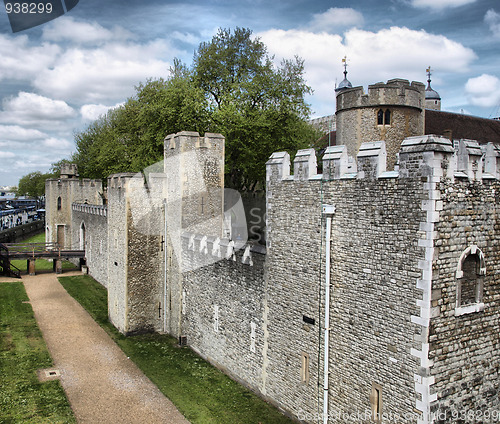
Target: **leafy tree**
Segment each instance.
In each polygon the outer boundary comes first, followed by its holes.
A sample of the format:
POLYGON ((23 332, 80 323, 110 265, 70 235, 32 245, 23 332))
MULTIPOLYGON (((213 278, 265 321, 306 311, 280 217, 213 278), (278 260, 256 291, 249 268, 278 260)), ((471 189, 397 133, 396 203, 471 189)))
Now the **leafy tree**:
POLYGON ((129 99, 122 107, 112 110, 75 135, 77 150, 72 159, 78 166, 81 176, 93 178, 104 178, 115 172, 137 172, 163 158, 163 140, 166 135, 181 131, 218 132, 226 136, 226 185, 241 190, 254 190, 258 183, 265 180, 265 162, 273 151, 287 150, 292 153, 298 149, 311 145, 317 134, 307 121, 311 110, 303 97, 312 92, 303 79, 304 67, 303 61, 298 58, 283 61, 280 66, 276 66, 259 38, 252 39, 252 30, 238 28, 234 31, 220 29, 210 42, 202 43, 194 56, 193 65, 189 68, 176 59, 167 79, 149 80, 137 87, 135 96, 129 99))
POLYGON ((163 160, 163 143, 166 135, 185 130, 204 132, 208 125, 208 113, 207 102, 201 90, 194 85, 189 71, 176 60, 169 79, 150 80, 136 87, 136 95, 119 108, 112 110, 75 135, 77 150, 72 159, 78 166, 80 175, 91 178, 107 178, 110 174, 120 172, 137 172, 158 161, 163 160))
POLYGON ((265 162, 273 151, 282 150, 293 151, 308 146, 317 134, 307 122, 310 112, 309 106, 305 101, 304 96, 313 92, 303 79, 304 63, 299 57, 283 61, 280 67, 276 67, 261 40, 251 38, 252 32, 248 29, 237 28, 233 34, 230 30, 220 29, 210 43, 202 43, 195 54, 193 67, 194 81, 205 93, 211 105, 211 131, 222 133, 226 138, 226 185, 239 189, 252 190, 258 182, 263 182, 265 178, 265 162))
POLYGON ((20 196, 24 195, 35 198, 38 200, 45 195, 45 180, 54 176, 48 173, 44 174, 38 171, 35 171, 24 176, 20 179, 18 184, 17 195, 20 196))

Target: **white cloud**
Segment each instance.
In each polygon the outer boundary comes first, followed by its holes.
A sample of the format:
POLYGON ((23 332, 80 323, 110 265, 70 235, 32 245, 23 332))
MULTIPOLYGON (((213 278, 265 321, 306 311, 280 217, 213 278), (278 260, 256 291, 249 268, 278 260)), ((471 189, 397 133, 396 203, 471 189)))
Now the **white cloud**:
POLYGON ((51 149, 51 151, 56 150, 67 152, 70 152, 74 147, 73 143, 65 139, 51 137, 42 141, 41 146, 44 149, 51 149))
POLYGON ((353 63, 353 67, 361 65, 362 70, 365 74, 364 78, 376 79, 398 77, 410 79, 423 80, 426 67, 430 64, 442 72, 466 72, 472 60, 476 58, 475 53, 470 49, 441 35, 430 34, 423 30, 417 31, 402 27, 392 27, 375 33, 361 30, 352 30, 345 34, 344 44, 353 63))
POLYGON ((115 101, 120 101, 133 94, 133 86, 150 77, 167 76, 170 65, 162 58, 174 56, 176 52, 163 40, 156 40, 146 44, 128 43, 111 43, 97 49, 87 49, 71 48, 59 57, 53 68, 47 68, 38 74, 33 83, 40 92, 58 98, 70 98, 76 103, 95 103, 115 101))
POLYGON ((14 37, 0 34, 0 81, 7 79, 29 81, 33 79, 43 70, 52 66, 61 49, 57 46, 46 42, 36 46, 30 46, 28 37, 24 35, 14 37))
POLYGON ((55 100, 32 93, 20 92, 17 96, 3 100, 3 110, 0 114, 0 123, 11 124, 48 129, 53 129, 60 128, 67 124, 67 120, 76 116, 76 111, 65 102, 60 100, 55 100))
POLYGON ((47 135, 40 131, 32 129, 27 129, 20 126, 14 125, 0 125, 0 140, 2 141, 6 140, 13 141, 30 141, 44 138, 47 135))
POLYGON ((0 151, 0 159, 8 159, 16 157, 16 155, 14 153, 5 151, 0 151))
MULTIPOLYGON (((173 31, 170 35, 171 38, 183 42, 194 45, 196 45, 202 42, 203 40, 201 37, 196 35, 192 33, 176 31, 173 31)), ((206 38, 211 38, 213 35, 213 33, 208 37, 206 38)))
POLYGON ((114 106, 108 106, 101 104, 89 104, 85 105, 80 108, 80 112, 83 119, 87 121, 93 121, 97 119, 101 116, 106 114, 110 110, 118 107, 124 104, 123 102, 115 104, 114 106))
POLYGON ((472 105, 483 107, 493 107, 500 104, 500 80, 498 77, 486 74, 482 74, 481 76, 469 79, 464 87, 469 100, 472 105))
MULTIPOLYGON (((315 91, 314 96, 315 104, 319 105, 313 114, 319 116, 335 113, 335 96, 334 91, 335 81, 339 82, 343 79, 341 58, 347 55, 349 67, 349 79, 354 86, 365 85, 394 78, 400 78, 419 81, 425 81, 425 68, 430 65, 441 72, 466 72, 471 62, 476 56, 472 50, 443 36, 430 34, 424 31, 417 31, 406 28, 394 27, 376 32, 353 29, 346 32, 343 38, 338 35, 322 33, 318 34, 306 31, 291 30, 287 31, 274 29, 258 34, 268 47, 270 53, 275 55, 278 63, 282 58, 291 58, 296 54, 305 59, 305 78, 315 91)), ((439 82, 438 77, 432 81, 439 82)))
POLYGON ((495 11, 496 10, 491 9, 489 10, 488 10, 484 18, 485 23, 488 24, 489 27, 495 38, 500 38, 500 14, 495 11))
POLYGON ((478 0, 410 0, 411 5, 417 8, 428 8, 436 10, 440 10, 448 8, 458 7, 473 3, 474 3, 478 0))
POLYGON ((362 14, 351 8, 329 8, 326 12, 319 14, 314 14, 309 26, 312 31, 323 31, 328 32, 339 31, 337 30, 353 27, 361 27, 364 23, 364 19, 362 14))
POLYGON ((90 44, 99 45, 108 42, 118 40, 124 41, 133 37, 132 33, 119 26, 115 26, 110 30, 103 27, 95 22, 86 22, 78 21, 69 16, 64 16, 55 20, 43 27, 43 31, 42 38, 46 40, 57 42, 66 41, 79 44, 90 44))

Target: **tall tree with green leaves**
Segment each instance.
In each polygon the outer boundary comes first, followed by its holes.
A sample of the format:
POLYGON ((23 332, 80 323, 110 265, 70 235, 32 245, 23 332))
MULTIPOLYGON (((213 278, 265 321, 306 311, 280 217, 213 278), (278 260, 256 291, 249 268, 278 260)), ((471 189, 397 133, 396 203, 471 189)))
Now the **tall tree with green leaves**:
POLYGON ((85 177, 106 179, 111 173, 124 172, 138 172, 150 165, 163 159, 163 142, 166 135, 184 130, 204 132, 209 125, 207 101, 202 91, 194 85, 190 71, 176 59, 168 79, 149 80, 136 87, 136 95, 128 100, 123 106, 109 111, 91 124, 84 130, 75 135, 77 151, 71 159, 78 165, 79 173, 85 177))
POLYGON ((272 152, 279 150, 294 151, 312 144, 317 134, 307 122, 311 111, 304 97, 313 91, 304 81, 304 61, 297 57, 284 61, 277 67, 267 52, 267 48, 259 38, 252 38, 252 31, 244 28, 237 28, 232 32, 226 29, 220 29, 210 42, 202 43, 195 54, 193 66, 194 81, 204 92, 211 105, 211 131, 222 133, 226 138, 226 185, 234 188, 252 190, 258 182, 263 182, 265 178, 265 163, 272 152))
POLYGON ((195 54, 192 66, 188 67, 175 59, 169 78, 150 80, 136 87, 136 94, 121 107, 112 110, 75 135, 77 150, 72 159, 77 165, 81 176, 93 178, 105 178, 113 172, 138 172, 163 158, 163 140, 166 135, 180 131, 219 132, 226 137, 226 185, 241 190, 254 190, 257 185, 265 180, 265 162, 273 151, 286 150, 292 153, 301 148, 311 145, 318 133, 306 122, 311 111, 304 97, 312 91, 303 78, 304 68, 303 61, 297 57, 287 60, 276 66, 260 39, 253 37, 250 29, 237 28, 233 31, 220 29, 210 42, 202 43, 195 54))

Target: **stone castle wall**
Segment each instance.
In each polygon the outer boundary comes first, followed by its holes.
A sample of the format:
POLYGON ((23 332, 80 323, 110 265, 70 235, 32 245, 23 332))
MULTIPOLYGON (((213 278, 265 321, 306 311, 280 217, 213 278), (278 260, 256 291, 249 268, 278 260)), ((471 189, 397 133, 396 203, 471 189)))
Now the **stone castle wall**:
POLYGON ((498 410, 499 383, 497 269, 500 265, 497 247, 500 227, 496 224, 496 202, 498 166, 489 173, 482 173, 483 163, 498 162, 495 151, 482 148, 470 141, 461 141, 458 152, 454 152, 451 142, 440 137, 424 136, 405 140, 400 155, 400 172, 384 172, 380 159, 384 154, 383 145, 365 144, 358 155, 358 174, 347 173, 346 155, 339 146, 328 149, 323 162, 324 175, 315 175, 315 157, 304 161, 304 152, 297 154, 292 177, 287 154, 274 154, 268 164, 268 234, 266 300, 266 319, 269 323, 265 375, 267 380, 265 393, 295 415, 313 423, 322 404, 316 385, 323 381, 321 324, 324 312, 324 224, 321 217, 321 204, 336 206, 332 220, 331 265, 330 362, 330 413, 335 422, 352 422, 351 417, 367 417, 378 403, 384 415, 394 417, 381 422, 423 423, 432 421, 432 414, 447 412, 448 418, 467 411, 481 412, 498 410), (457 267, 466 252, 475 251, 481 249, 485 265, 479 264, 477 272, 483 294, 481 299, 457 309, 457 267), (310 383, 304 383, 303 356, 308 358, 310 383))
POLYGON ((86 263, 90 275, 98 281, 105 287, 108 287, 108 231, 107 208, 105 205, 92 205, 77 203, 73 203, 71 225, 72 239, 79 249, 84 249, 86 252, 86 263))
POLYGON ((108 244, 108 260, 107 264, 108 280, 108 310, 110 320, 117 329, 123 333, 127 333, 130 331, 128 321, 128 290, 127 283, 129 267, 128 246, 128 224, 130 217, 129 196, 126 188, 128 180, 132 178, 134 174, 116 174, 108 178, 108 226, 107 230, 108 244))
POLYGON ((264 341, 263 324, 264 286, 264 272, 265 250, 262 246, 248 246, 236 251, 230 246, 227 240, 213 239, 204 244, 202 237, 186 234, 183 238, 183 260, 191 264, 200 261, 205 261, 207 255, 215 255, 218 260, 212 264, 203 266, 184 275, 182 298, 182 333, 186 338, 187 344, 202 356, 218 366, 237 379, 258 392, 262 392, 263 348, 264 341))
POLYGON ((418 366, 410 350, 415 347, 414 334, 419 330, 409 319, 417 311, 416 302, 421 296, 415 282, 418 277, 417 265, 425 254, 419 246, 419 225, 424 216, 420 206, 424 191, 419 178, 374 178, 368 174, 362 179, 348 177, 336 180, 325 180, 312 169, 303 177, 297 176, 297 163, 293 176, 288 177, 287 158, 282 158, 283 165, 276 161, 268 165, 268 244, 267 265, 269 282, 267 286, 269 334, 267 352, 268 357, 266 395, 279 401, 297 417, 309 417, 306 422, 314 422, 318 408, 322 409, 322 395, 318 397, 318 386, 323 380, 323 340, 325 273, 325 221, 322 215, 322 204, 336 206, 332 220, 331 265, 330 362, 330 411, 332 417, 340 417, 344 414, 370 414, 373 384, 381 386, 385 412, 412 411, 416 403, 414 376, 418 366), (307 380, 304 376, 302 359, 305 355, 308 359, 307 380))
POLYGON ((449 418, 437 422, 449 422, 451 417, 457 420, 465 413, 475 418, 486 417, 485 413, 498 413, 500 406, 499 354, 500 350, 500 282, 498 276, 500 272, 500 226, 498 222, 500 183, 496 180, 471 181, 467 178, 456 178, 454 183, 449 180, 439 182, 436 187, 444 204, 436 228, 439 238, 436 242, 435 278, 433 282, 434 304, 435 309, 429 330, 430 358, 434 362, 433 373, 436 382, 432 387, 438 398, 438 402, 434 408, 443 417, 449 418), (484 268, 484 273, 477 269, 474 277, 479 285, 480 298, 462 307, 458 306, 459 286, 464 282, 456 272, 462 256, 469 251, 482 257, 485 262, 478 265, 484 268))
POLYGON ((330 252, 331 293, 328 370, 330 415, 333 422, 369 422, 373 410, 393 417, 380 422, 430 423, 432 412, 499 407, 498 279, 500 226, 496 223, 500 168, 498 149, 462 139, 455 150, 448 139, 432 136, 411 137, 401 142, 398 171, 386 170, 387 150, 385 141, 361 143, 355 172, 349 167, 347 146, 329 146, 323 158, 323 174, 318 175, 315 151, 307 148, 296 153, 291 174, 289 153, 275 152, 267 163, 266 226, 266 247, 242 245, 221 237, 222 219, 214 214, 214 221, 199 220, 200 214, 223 206, 199 183, 213 178, 213 188, 221 184, 217 157, 223 153, 223 140, 217 136, 204 138, 189 132, 166 138, 166 150, 180 148, 184 139, 187 150, 208 149, 194 155, 207 171, 198 178, 189 161, 166 154, 164 183, 161 176, 150 175, 150 186, 132 174, 117 174, 108 180, 107 222, 86 205, 73 206, 73 240, 78 240, 81 224, 107 227, 107 257, 97 255, 98 230, 85 230, 89 254, 97 275, 107 266, 110 321, 123 333, 162 331, 181 337, 197 352, 302 422, 316 423, 323 406, 325 290, 326 250, 330 252), (463 275, 468 254, 479 257, 473 286, 463 275), (326 246, 324 204, 333 206, 331 244, 326 246), (470 302, 457 305, 459 293, 470 302))

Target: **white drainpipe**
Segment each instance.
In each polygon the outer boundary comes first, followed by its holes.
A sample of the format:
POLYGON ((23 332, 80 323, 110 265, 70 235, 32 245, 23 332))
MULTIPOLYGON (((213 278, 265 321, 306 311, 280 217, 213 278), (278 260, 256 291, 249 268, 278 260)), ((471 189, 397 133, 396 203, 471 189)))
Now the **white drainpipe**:
POLYGON ((328 409, 329 387, 329 342, 330 320, 330 292, 331 288, 330 281, 330 272, 331 228, 331 223, 332 217, 335 211, 335 207, 332 205, 322 205, 322 213, 326 218, 326 234, 325 247, 326 251, 325 260, 325 305, 324 328, 324 388, 323 411, 323 423, 328 424, 328 409))
POLYGON ((165 198, 164 203, 164 241, 163 245, 164 249, 164 275, 163 288, 164 292, 163 307, 163 329, 166 334, 167 332, 167 268, 168 264, 167 241, 167 202, 165 198))

